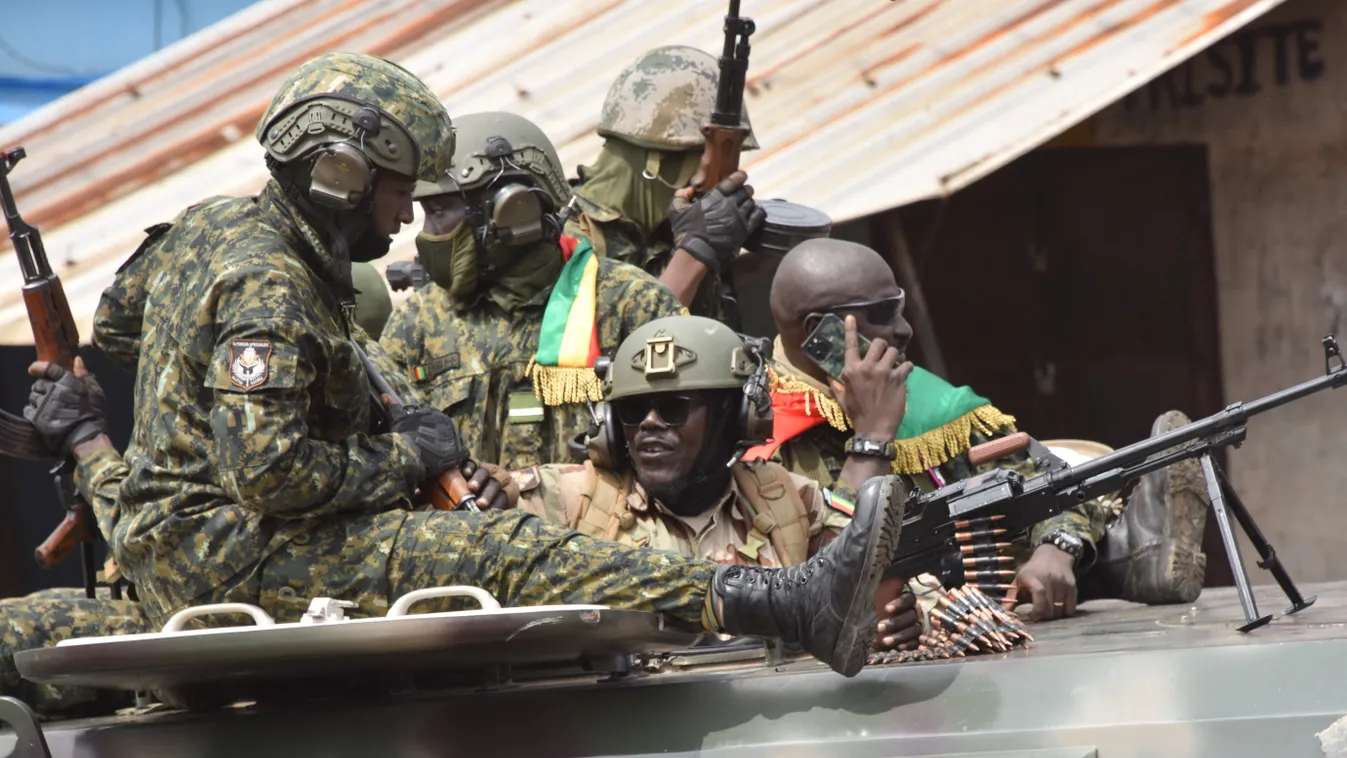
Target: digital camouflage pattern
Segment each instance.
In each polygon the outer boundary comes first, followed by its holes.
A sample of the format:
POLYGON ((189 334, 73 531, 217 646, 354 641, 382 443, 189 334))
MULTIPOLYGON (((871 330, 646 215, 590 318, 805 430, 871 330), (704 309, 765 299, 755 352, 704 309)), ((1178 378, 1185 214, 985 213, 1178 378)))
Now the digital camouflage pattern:
MULTIPOLYGON (((401 435, 370 436, 369 382, 348 336, 352 329, 330 287, 332 261, 316 235, 272 181, 259 196, 205 206, 168 231, 157 252, 176 262, 175 274, 149 289, 135 396, 135 428, 125 457, 130 470, 119 494, 120 516, 110 539, 114 556, 155 614, 171 613, 261 560, 307 527, 304 519, 339 513, 372 513, 403 506, 423 472, 415 448, 401 435)), ((369 353, 386 359, 371 341, 369 353)))
MULTIPOLYGON (((383 617, 394 599, 415 589, 452 585, 474 585, 489 591, 504 606, 563 604, 602 604, 615 608, 665 613, 695 629, 705 628, 703 612, 716 564, 661 551, 637 549, 588 537, 550 524, 519 510, 478 514, 440 511, 404 511, 315 519, 303 533, 281 545, 254 569, 212 590, 197 603, 242 602, 257 604, 282 623, 298 621, 313 596, 329 596, 358 603, 350 617, 383 617)), ((417 604, 418 613, 474 608, 470 598, 445 598, 417 604)))
MULTIPOLYGON (((816 480, 827 486, 838 480, 847 456, 843 447, 852 434, 827 424, 820 424, 782 445, 771 457, 790 470, 816 480)), ((1023 564, 1043 537, 1058 530, 1077 536, 1093 549, 1104 536, 1106 524, 1117 514, 1105 500, 1096 499, 1037 524, 1030 531, 1028 540, 1015 543, 1010 552, 1016 559, 1016 567, 1023 564)), ((959 481, 993 469, 1014 469, 1030 477, 1040 472, 1026 451, 975 467, 970 463, 966 452, 950 459, 936 469, 946 483, 959 481)), ((1006 426, 990 436, 973 429, 968 443, 970 448, 1017 432, 1013 426, 1006 426)), ((937 488, 929 476, 901 475, 908 487, 930 492, 937 488)), ((782 360, 779 352, 772 371, 799 377, 801 373, 782 360)), ((1084 563, 1076 568, 1079 573, 1090 567, 1084 563)))
MULTIPOLYGON (((527 370, 538 349, 539 335, 550 287, 540 292, 530 304, 509 313, 485 298, 469 309, 455 310, 445 289, 433 284, 423 287, 396 308, 384 331, 380 344, 409 377, 420 375, 414 384, 428 403, 445 411, 454 421, 474 457, 512 470, 535 464, 571 462, 568 441, 588 427, 592 417, 585 403, 546 407, 535 396, 527 370)), ((600 258, 596 291, 596 314, 600 352, 610 356, 630 333, 649 320, 687 312, 669 290, 639 269, 611 259, 600 258)))
POLYGON ((103 711, 132 704, 132 693, 36 684, 20 679, 13 656, 19 652, 47 647, 68 639, 152 631, 150 623, 139 604, 128 600, 113 600, 104 588, 96 599, 87 598, 82 589, 61 588, 36 592, 21 598, 0 599, 0 695, 20 698, 41 713, 74 715, 83 712, 103 711))
MULTIPOLYGON (((271 182, 257 199, 215 206, 170 229, 161 250, 178 261, 194 261, 183 277, 166 280, 148 293, 136 392, 136 420, 111 544, 118 563, 137 588, 153 624, 188 605, 236 599, 258 603, 282 619, 293 620, 287 597, 333 596, 357 601, 368 614, 385 611, 391 599, 411 589, 454 583, 480 585, 507 603, 597 602, 619 607, 664 611, 693 624, 701 621, 714 566, 666 553, 642 552, 558 529, 519 513, 489 517, 406 510, 409 494, 423 475, 415 449, 400 435, 369 435, 368 380, 347 335, 346 317, 323 277, 332 263, 315 235, 271 182), (250 391, 238 386, 260 377, 250 391)), ((112 459, 88 477, 87 485, 116 479, 112 459)), ((365 341, 372 358, 389 360, 376 343, 365 341)))
POLYGON ((190 265, 190 262, 172 262, 172 266, 160 252, 162 240, 168 229, 202 207, 236 199, 220 196, 213 196, 187 208, 169 223, 159 224, 146 229, 146 238, 137 249, 117 270, 113 284, 102 293, 94 316, 92 342, 103 351, 117 367, 134 372, 138 360, 145 300, 152 285, 163 277, 179 275, 178 265, 190 265))
MULTIPOLYGON (((624 544, 677 552, 684 555, 725 564, 783 566, 770 542, 749 539, 753 526, 742 505, 745 497, 738 482, 732 478, 725 494, 700 517, 678 516, 656 500, 652 502, 631 471, 610 474, 617 486, 593 492, 593 498, 605 493, 624 498, 626 507, 633 517, 628 526, 619 531, 616 541, 624 544)), ((586 507, 591 495, 587 467, 582 465, 547 465, 525 472, 532 486, 522 492, 518 508, 565 527, 576 522, 581 508, 586 507)), ((843 530, 850 522, 850 499, 836 500, 817 483, 797 474, 790 474, 790 483, 798 493, 808 519, 811 555, 843 530)), ((612 512, 610 504, 603 511, 612 512)))
MULTIPOLYGON (((596 132, 601 136, 619 138, 647 149, 680 151, 702 147, 706 141, 701 128, 709 122, 715 103, 719 79, 718 60, 712 55, 699 49, 687 46, 671 45, 649 51, 623 69, 612 84, 603 104, 596 132)), ((742 147, 746 150, 757 149, 758 145, 750 130, 742 147)), ((743 122, 750 125, 746 106, 743 111, 743 122)))
MULTIPOLYGON (((580 213, 574 215, 567 221, 565 234, 572 236, 589 239, 597 254, 640 268, 656 279, 662 275, 674 252, 672 235, 667 222, 653 235, 644 235, 636 225, 585 197, 582 186, 576 188, 575 197, 580 213)), ((720 278, 708 270, 687 312, 696 315, 723 320, 724 310, 720 295, 721 285, 720 278)))
POLYGON ((281 85, 255 130, 256 139, 281 163, 303 157, 322 144, 347 139, 355 134, 350 118, 360 107, 350 99, 382 109, 380 130, 375 138, 362 141, 362 149, 374 164, 406 176, 432 182, 445 174, 450 165, 454 141, 450 117, 436 95, 418 78, 397 64, 364 53, 326 53, 303 64, 281 85), (326 94, 339 96, 332 98, 313 99, 326 94), (314 123, 322 123, 323 129, 313 129, 314 123))

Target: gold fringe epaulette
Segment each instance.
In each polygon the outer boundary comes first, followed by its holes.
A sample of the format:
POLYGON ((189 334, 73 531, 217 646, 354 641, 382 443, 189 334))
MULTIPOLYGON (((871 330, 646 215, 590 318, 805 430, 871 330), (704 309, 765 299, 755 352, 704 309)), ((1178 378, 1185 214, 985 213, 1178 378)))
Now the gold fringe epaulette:
POLYGON ((777 371, 770 371, 770 391, 774 394, 803 394, 805 398, 805 415, 817 415, 827 420, 829 424, 840 431, 846 431, 851 428, 849 420, 845 412, 835 400, 804 381, 784 375, 777 371))
POLYGON ((541 365, 531 361, 528 371, 533 383, 536 397, 546 406, 553 407, 571 403, 598 402, 602 400, 602 382, 596 372, 591 368, 573 368, 541 365))
POLYGON ((919 474, 925 471, 926 467, 937 468, 970 449, 971 434, 975 430, 989 436, 1015 423, 1014 417, 1004 413, 988 403, 976 408, 964 415, 915 437, 896 441, 898 455, 893 464, 894 474, 919 474))
MULTIPOLYGON (((897 474, 922 474, 928 467, 937 468, 970 449, 970 438, 974 430, 989 436, 1015 423, 1015 418, 988 404, 974 409, 962 416, 912 438, 896 440, 897 454, 892 471, 897 474)), ((805 395, 805 415, 819 415, 838 431, 849 431, 851 427, 848 417, 836 400, 805 382, 774 371, 771 377, 771 389, 772 393, 805 395)))

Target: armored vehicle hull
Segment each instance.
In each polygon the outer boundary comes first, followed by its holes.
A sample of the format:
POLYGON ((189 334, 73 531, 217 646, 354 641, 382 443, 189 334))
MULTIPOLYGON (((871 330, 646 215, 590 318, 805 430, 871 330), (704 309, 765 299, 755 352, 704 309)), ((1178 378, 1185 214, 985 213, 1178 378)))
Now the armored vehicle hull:
MULTIPOLYGON (((1076 758, 1185 758, 1189 756, 1324 756, 1338 739, 1335 724, 1347 711, 1347 582, 1305 588, 1320 598, 1314 608, 1244 635, 1236 630, 1244 621, 1232 589, 1208 589, 1193 606, 1146 607, 1111 601, 1085 604, 1076 618, 1031 627, 1037 641, 1027 650, 948 661, 869 667, 847 680, 810 661, 733 661, 733 651, 700 655, 666 652, 631 671, 495 669, 502 676, 459 679, 436 691, 334 691, 306 700, 268 700, 196 713, 162 711, 42 725, 51 756, 370 756, 578 756, 701 755, 747 758, 760 756, 1076 758)), ((1257 592, 1259 604, 1277 612, 1280 598, 1274 586, 1257 592)), ((16 749, 16 734, 0 730, 0 756, 16 749)), ((20 748, 15 758, 44 753, 20 748)))

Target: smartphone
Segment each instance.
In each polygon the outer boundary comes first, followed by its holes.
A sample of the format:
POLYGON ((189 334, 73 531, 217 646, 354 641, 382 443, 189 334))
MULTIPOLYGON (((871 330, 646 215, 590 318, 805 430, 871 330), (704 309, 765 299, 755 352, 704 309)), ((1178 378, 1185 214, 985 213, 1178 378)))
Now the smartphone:
MULTIPOLYGON (((845 366, 845 326, 843 320, 835 314, 829 312, 805 340, 801 347, 804 354, 823 369, 826 373, 841 382, 845 366)), ((859 356, 864 357, 869 349, 870 341, 858 333, 859 356)))

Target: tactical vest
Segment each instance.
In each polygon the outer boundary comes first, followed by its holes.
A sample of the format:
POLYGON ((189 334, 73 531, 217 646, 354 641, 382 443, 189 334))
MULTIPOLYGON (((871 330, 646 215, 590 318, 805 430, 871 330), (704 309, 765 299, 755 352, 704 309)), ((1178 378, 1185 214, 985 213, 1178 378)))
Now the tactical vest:
MULTIPOLYGON (((785 468, 771 461, 738 462, 731 469, 738 492, 742 495, 736 502, 742 513, 751 520, 753 526, 748 536, 748 546, 770 544, 783 566, 797 565, 807 561, 809 544, 809 512, 785 468)), ((586 535, 613 541, 635 525, 635 515, 628 509, 628 498, 634 486, 634 477, 596 468, 589 460, 584 463, 586 480, 582 490, 578 509, 570 519, 569 527, 586 535)))

